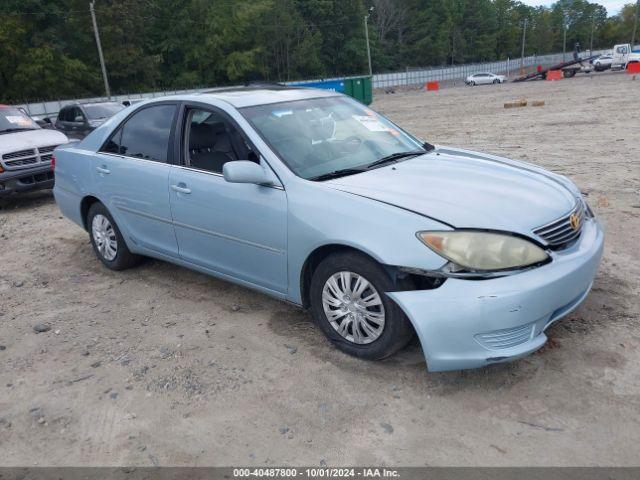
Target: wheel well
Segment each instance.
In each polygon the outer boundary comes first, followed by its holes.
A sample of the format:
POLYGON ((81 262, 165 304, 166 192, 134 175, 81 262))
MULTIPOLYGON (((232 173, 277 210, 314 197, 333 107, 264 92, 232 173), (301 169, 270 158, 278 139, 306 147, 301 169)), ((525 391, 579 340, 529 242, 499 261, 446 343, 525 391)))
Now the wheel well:
MULTIPOLYGON (((302 304, 304 308, 310 308, 310 287, 313 274, 318 265, 328 256, 340 252, 352 252, 366 257, 377 263, 381 263, 370 255, 356 248, 340 244, 330 244, 318 248, 311 253, 307 258, 302 268, 300 282, 302 304)), ((391 278, 398 290, 424 290, 437 288, 443 283, 443 279, 439 278, 431 278, 413 274, 403 271, 397 266, 381 264, 391 278)))
POLYGON ((93 204, 100 201, 95 197, 91 196, 87 196, 82 199, 80 209, 81 207, 81 216, 82 220, 85 230, 88 230, 87 219, 87 215, 90 208, 93 204))
POLYGON ((314 250, 307 258, 302 268, 300 282, 302 303, 304 308, 310 308, 310 285, 313 274, 318 265, 328 256, 340 252, 351 252, 360 254, 366 256, 375 261, 371 256, 355 248, 349 246, 338 244, 332 244, 328 245, 325 245, 314 250))

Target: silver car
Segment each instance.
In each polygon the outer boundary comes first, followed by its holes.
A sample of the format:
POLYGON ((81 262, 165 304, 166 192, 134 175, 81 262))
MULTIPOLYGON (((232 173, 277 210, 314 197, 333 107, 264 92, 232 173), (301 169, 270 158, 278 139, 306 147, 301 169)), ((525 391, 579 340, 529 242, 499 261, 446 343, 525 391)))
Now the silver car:
POLYGON ((613 60, 613 56, 610 54, 606 54, 599 57, 595 60, 593 62, 594 67, 596 71, 603 71, 611 68, 613 60))
POLYGON ((498 84, 506 82, 506 77, 502 75, 498 75, 491 73, 477 73, 466 77, 465 83, 470 86, 480 85, 487 84, 498 84))

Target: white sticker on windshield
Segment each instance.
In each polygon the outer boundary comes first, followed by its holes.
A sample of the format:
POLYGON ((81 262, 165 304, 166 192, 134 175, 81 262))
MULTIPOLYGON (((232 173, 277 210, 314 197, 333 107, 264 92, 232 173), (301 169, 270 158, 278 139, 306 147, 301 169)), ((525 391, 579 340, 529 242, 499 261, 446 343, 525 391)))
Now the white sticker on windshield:
POLYGON ((366 116, 360 116, 354 115, 353 118, 362 124, 366 128, 370 131, 375 132, 389 131, 389 128, 387 127, 374 117, 366 116))

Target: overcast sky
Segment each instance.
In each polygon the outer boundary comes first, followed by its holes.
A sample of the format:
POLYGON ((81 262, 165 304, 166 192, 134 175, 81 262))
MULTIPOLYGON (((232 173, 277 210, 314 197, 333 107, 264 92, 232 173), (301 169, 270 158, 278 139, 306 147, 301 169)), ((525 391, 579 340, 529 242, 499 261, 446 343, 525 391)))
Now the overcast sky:
MULTIPOLYGON (((591 3, 597 3, 603 5, 607 10, 609 16, 614 15, 618 13, 622 7, 627 3, 632 3, 633 0, 597 0, 591 3)), ((526 4, 534 6, 544 5, 549 6, 556 1, 540 0, 521 0, 526 4)))

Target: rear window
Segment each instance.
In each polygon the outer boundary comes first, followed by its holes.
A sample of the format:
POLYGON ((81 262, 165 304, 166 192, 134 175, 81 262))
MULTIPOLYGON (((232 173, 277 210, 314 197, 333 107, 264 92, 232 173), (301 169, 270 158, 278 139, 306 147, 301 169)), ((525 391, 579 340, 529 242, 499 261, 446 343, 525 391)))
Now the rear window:
POLYGON ((40 128, 35 121, 34 121, 22 111, 16 108, 10 107, 0 107, 0 133, 8 133, 14 131, 27 130, 31 130, 40 128))

